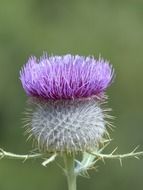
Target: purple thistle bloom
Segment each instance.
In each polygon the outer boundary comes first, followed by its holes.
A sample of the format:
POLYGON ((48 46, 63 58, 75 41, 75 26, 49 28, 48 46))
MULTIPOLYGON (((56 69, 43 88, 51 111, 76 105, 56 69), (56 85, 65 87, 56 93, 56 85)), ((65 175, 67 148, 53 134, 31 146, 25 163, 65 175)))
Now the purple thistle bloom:
POLYGON ((65 55, 63 56, 44 56, 38 60, 34 57, 31 57, 28 62, 23 68, 20 73, 20 79, 22 83, 23 87, 26 92, 28 96, 34 97, 41 98, 48 100, 73 99, 88 97, 94 96, 100 98, 100 97, 111 83, 113 78, 114 73, 112 67, 108 62, 101 59, 96 59, 93 57, 85 57, 77 55, 73 56, 74 55, 65 55))
POLYGON ((97 99, 102 99, 102 98, 107 87, 111 84, 114 74, 112 67, 108 62, 100 58, 97 60, 93 57, 86 57, 75 55, 66 55, 62 56, 43 56, 39 61, 35 57, 31 57, 28 62, 23 68, 20 73, 20 78, 24 89, 28 96, 32 97, 31 102, 36 106, 32 106, 32 112, 28 114, 26 126, 29 128, 25 131, 29 134, 29 138, 34 137, 36 144, 36 148, 38 145, 39 150, 46 152, 48 151, 53 152, 73 152, 94 150, 102 140, 103 135, 107 134, 106 126, 110 125, 106 119, 111 117, 106 113, 110 109, 102 109, 101 102, 97 99))

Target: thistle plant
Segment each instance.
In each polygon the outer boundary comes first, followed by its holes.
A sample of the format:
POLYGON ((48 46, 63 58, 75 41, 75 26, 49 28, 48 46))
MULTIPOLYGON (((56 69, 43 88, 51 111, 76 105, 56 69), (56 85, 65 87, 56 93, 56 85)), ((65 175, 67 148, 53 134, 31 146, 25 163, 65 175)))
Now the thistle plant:
POLYGON ((47 166, 51 162, 55 161, 56 157, 61 157, 63 160, 63 164, 62 168, 67 178, 68 186, 68 190, 76 190, 76 180, 78 176, 88 176, 88 170, 93 169, 96 165, 97 161, 107 159, 118 159, 122 164, 122 159, 133 157, 138 158, 143 155, 143 152, 136 152, 136 149, 126 154, 120 155, 114 154, 115 150, 108 154, 103 153, 105 147, 109 144, 111 140, 108 132, 108 128, 112 127, 112 116, 109 115, 111 109, 106 107, 106 103, 108 98, 106 94, 106 90, 112 83, 115 77, 114 70, 109 62, 100 58, 96 59, 93 57, 86 57, 77 55, 51 56, 45 55, 38 60, 36 57, 31 57, 26 64, 20 71, 20 80, 28 98, 28 110, 26 111, 25 122, 25 132, 29 139, 33 140, 33 144, 37 151, 37 153, 22 155, 7 152, 1 149, 0 150, 0 154, 1 158, 8 158, 25 160, 39 158, 44 158, 43 166, 47 166), (83 158, 79 161, 79 156, 83 158))

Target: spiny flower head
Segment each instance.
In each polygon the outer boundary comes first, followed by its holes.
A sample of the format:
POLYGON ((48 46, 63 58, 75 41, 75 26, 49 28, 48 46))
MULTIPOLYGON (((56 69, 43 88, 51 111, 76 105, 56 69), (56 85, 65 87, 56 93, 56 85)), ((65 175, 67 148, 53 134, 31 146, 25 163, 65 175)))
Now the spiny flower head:
POLYGON ((35 106, 32 106, 32 112, 30 112, 28 116, 27 133, 36 140, 36 145, 41 151, 60 152, 82 152, 94 150, 102 139, 103 135, 107 133, 106 126, 109 123, 105 120, 108 116, 106 112, 109 109, 102 109, 101 103, 104 99, 102 98, 107 87, 111 84, 114 74, 112 67, 108 62, 100 58, 96 59, 93 57, 85 57, 77 55, 51 56, 46 55, 38 60, 34 57, 31 57, 26 65, 22 69, 20 72, 20 79, 26 93, 30 98, 30 102, 35 106))
POLYGON ((22 83, 23 87, 27 94, 29 96, 46 99, 47 100, 54 99, 52 100, 67 99, 71 99, 87 97, 96 96, 100 96, 106 89, 111 83, 113 76, 113 70, 111 65, 106 61, 100 58, 96 59, 93 57, 85 57, 77 55, 73 56, 74 55, 66 55, 62 56, 44 56, 39 60, 36 59, 36 57, 31 57, 28 62, 23 68, 20 73, 20 79, 22 83))

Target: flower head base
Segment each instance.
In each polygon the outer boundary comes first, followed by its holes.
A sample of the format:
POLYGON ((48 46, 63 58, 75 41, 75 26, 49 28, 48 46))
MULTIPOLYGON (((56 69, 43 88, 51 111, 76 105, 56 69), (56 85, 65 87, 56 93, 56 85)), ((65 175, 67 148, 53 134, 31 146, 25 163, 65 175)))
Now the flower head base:
POLYGON ((111 65, 102 59, 97 60, 92 57, 85 57, 79 56, 66 55, 62 56, 50 56, 52 57, 44 56, 39 61, 34 57, 30 58, 27 64, 23 68, 20 73, 20 77, 23 87, 34 106, 28 118, 29 123, 27 131, 29 135, 35 137, 38 147, 41 151, 60 152, 81 152, 94 150, 102 140, 103 135, 107 133, 106 126, 106 115, 105 110, 101 108, 101 100, 107 87, 111 84, 114 73, 111 65))
POLYGON ((23 68, 20 73, 20 77, 23 87, 26 92, 28 96, 36 97, 48 100, 72 99, 95 96, 100 97, 101 95, 111 83, 113 76, 113 71, 112 66, 110 66, 108 62, 101 59, 96 60, 92 57, 86 57, 75 55, 77 56, 67 55, 63 56, 53 56, 49 57, 44 55, 39 61, 35 57, 31 57, 28 62, 23 68))
POLYGON ((39 149, 44 152, 66 152, 93 151, 100 141, 102 137, 106 131, 106 126, 107 122, 105 121, 106 115, 106 111, 100 108, 100 103, 94 99, 90 99, 82 100, 76 99, 78 100, 65 100, 49 101, 44 103, 42 102, 36 103, 36 107, 32 111, 28 119, 31 124, 30 128, 28 125, 27 133, 31 136, 31 132, 34 136, 34 139, 39 149))

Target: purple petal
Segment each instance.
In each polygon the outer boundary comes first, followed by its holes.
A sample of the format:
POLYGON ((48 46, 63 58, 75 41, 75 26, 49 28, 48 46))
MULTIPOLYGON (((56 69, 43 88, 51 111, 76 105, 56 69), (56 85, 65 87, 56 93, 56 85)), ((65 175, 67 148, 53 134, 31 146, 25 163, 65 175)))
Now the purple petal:
POLYGON ((36 57, 31 57, 26 65, 21 69, 20 74, 20 78, 22 85, 28 96, 43 98, 47 100, 52 99, 56 100, 59 99, 70 99, 87 97, 96 96, 100 96, 100 94, 104 93, 106 89, 111 83, 114 75, 114 71, 111 65, 106 61, 100 58, 96 59, 92 57, 85 57, 77 55, 73 56, 74 55, 54 56, 47 56, 45 55, 39 60, 36 59, 36 57))

